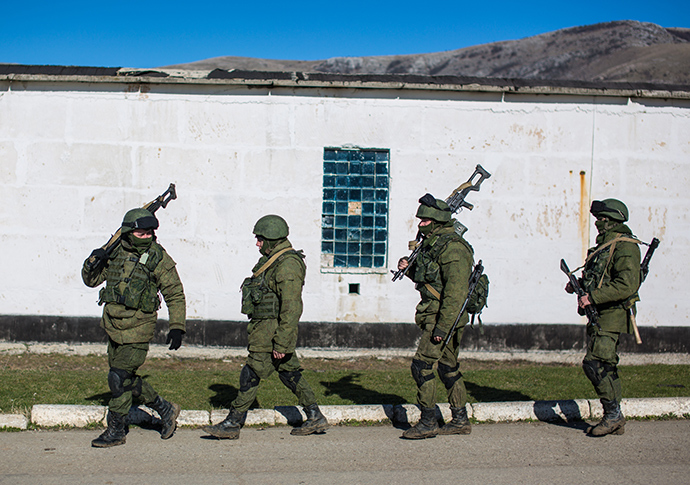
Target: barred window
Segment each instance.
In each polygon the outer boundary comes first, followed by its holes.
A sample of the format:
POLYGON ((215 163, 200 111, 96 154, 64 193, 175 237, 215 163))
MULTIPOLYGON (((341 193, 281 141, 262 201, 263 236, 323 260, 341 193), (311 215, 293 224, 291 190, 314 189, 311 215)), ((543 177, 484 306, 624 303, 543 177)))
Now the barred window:
POLYGON ((388 228, 389 150, 326 148, 324 152, 323 176, 322 229, 322 266, 337 268, 384 268, 386 264, 388 228))

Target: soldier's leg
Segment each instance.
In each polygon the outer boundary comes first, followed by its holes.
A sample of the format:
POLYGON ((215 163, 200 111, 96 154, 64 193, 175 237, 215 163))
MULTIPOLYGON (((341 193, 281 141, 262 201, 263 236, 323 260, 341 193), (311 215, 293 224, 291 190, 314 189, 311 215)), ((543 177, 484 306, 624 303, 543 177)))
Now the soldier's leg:
POLYGON ((155 398, 156 394, 149 384, 136 375, 136 371, 145 361, 148 349, 148 343, 140 344, 118 344, 109 340, 108 349, 108 358, 110 370, 108 376, 108 382, 111 393, 111 398, 109 402, 109 410, 126 416, 131 408, 134 397, 142 396, 145 392, 155 398))
POLYGON ((439 434, 447 435, 452 434, 471 434, 471 428, 466 409, 467 393, 462 374, 460 371, 458 361, 459 345, 462 335, 463 329, 459 329, 444 350, 443 354, 438 364, 438 371, 439 377, 447 392, 452 415, 452 419, 439 430, 439 434))
POLYGON ((418 423, 403 433, 403 438, 410 439, 421 439, 433 437, 438 433, 438 423, 436 417, 436 395, 435 376, 433 370, 434 363, 438 361, 441 356, 441 344, 434 343, 431 339, 431 330, 424 330, 417 351, 411 363, 411 373, 417 387, 417 403, 420 407, 421 417, 418 423))
POLYGON ((258 391, 258 387, 261 380, 269 377, 275 370, 271 361, 271 354, 266 352, 250 352, 246 362, 240 374, 240 387, 239 392, 236 398, 231 404, 231 408, 241 413, 246 413, 254 402, 258 391))
POLYGON ((600 423, 588 430, 589 434, 596 436, 602 436, 608 434, 624 434, 625 419, 620 409, 620 401, 622 397, 622 388, 617 369, 619 358, 617 354, 618 333, 608 332, 593 328, 588 331, 590 338, 587 353, 583 362, 583 369, 587 377, 592 383, 604 409, 604 416, 600 423))
POLYGON ((323 433, 329 426, 327 420, 320 410, 314 393, 311 387, 303 376, 301 366, 296 353, 287 354, 283 359, 274 359, 273 363, 279 374, 279 378, 284 385, 293 392, 298 399, 299 403, 303 408, 307 418, 300 427, 296 427, 291 431, 291 435, 300 436, 305 436, 317 433, 323 433))

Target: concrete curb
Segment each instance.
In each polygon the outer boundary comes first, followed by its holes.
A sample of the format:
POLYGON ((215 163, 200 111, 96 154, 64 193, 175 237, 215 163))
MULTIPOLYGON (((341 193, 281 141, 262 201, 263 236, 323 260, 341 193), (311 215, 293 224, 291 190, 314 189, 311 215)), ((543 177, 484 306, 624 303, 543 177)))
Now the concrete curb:
MULTIPOLYGON (((550 422, 568 422, 601 418, 602 408, 599 400, 575 400, 500 402, 474 403, 467 405, 468 416, 479 422, 508 422, 528 420, 550 422)), ((321 410, 331 424, 341 424, 349 421, 372 422, 390 422, 396 425, 414 424, 420 418, 420 411, 416 405, 406 404, 402 405, 370 405, 320 406, 321 410)), ((105 424, 107 406, 59 405, 34 405, 31 412, 31 423, 40 427, 66 426, 83 427, 93 423, 105 424)), ((668 398, 639 398, 623 399, 620 406, 626 417, 652 417, 671 416, 682 418, 690 414, 690 397, 672 397, 668 398)), ((296 425, 307 419, 300 407, 293 406, 279 406, 273 409, 255 409, 248 412, 246 425, 296 425)), ((179 426, 200 427, 209 424, 216 424, 224 419, 229 410, 214 410, 210 412, 199 410, 183 410, 178 419, 179 426)), ((128 419, 133 425, 155 426, 160 423, 156 413, 145 406, 131 407, 128 419)), ((9 414, 0 416, 0 428, 7 427, 26 429, 28 421, 24 415, 9 414)), ((437 405, 437 417, 447 422, 452 418, 448 403, 437 405)))

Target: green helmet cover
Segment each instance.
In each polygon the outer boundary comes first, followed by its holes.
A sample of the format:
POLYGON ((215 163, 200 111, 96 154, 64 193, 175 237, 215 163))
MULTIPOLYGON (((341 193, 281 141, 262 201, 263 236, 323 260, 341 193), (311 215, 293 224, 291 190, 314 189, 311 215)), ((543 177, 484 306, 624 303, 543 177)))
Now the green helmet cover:
POLYGON ((627 206, 619 200, 615 199, 606 199, 602 201, 593 201, 591 205, 590 212, 596 217, 604 216, 616 221, 625 222, 629 220, 629 212, 627 206))
POLYGON ((277 215, 266 215, 259 219, 254 226, 253 233, 257 236, 270 240, 282 239, 287 237, 289 233, 288 223, 281 217, 277 215))
POLYGON ((159 227, 159 223, 156 217, 152 213, 145 209, 141 208, 137 208, 129 211, 124 216, 121 228, 121 233, 125 234, 137 229, 156 229, 159 227))
POLYGON ((438 222, 445 223, 450 221, 452 216, 451 210, 446 202, 440 199, 435 199, 431 194, 427 194, 419 199, 420 205, 416 214, 416 218, 421 218, 430 219, 438 222))

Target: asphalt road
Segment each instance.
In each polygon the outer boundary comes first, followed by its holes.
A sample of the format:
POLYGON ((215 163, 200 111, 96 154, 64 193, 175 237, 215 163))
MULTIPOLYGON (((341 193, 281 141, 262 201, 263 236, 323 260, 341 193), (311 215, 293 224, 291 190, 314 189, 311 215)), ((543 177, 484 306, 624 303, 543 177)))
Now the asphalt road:
POLYGON ((0 432, 0 484, 106 484, 143 482, 167 484, 306 484, 469 483, 496 484, 577 483, 628 484, 641 483, 687 484, 690 476, 690 420, 628 422, 625 435, 590 438, 583 433, 582 426, 572 427, 543 423, 509 423, 475 425, 470 436, 444 436, 418 441, 400 440, 401 430, 388 426, 334 427, 325 434, 305 437, 291 437, 289 427, 255 428, 244 429, 238 441, 209 439, 200 429, 179 429, 171 440, 162 441, 156 431, 132 427, 125 445, 107 449, 92 448, 89 442, 99 434, 98 430, 0 432))

